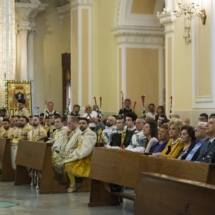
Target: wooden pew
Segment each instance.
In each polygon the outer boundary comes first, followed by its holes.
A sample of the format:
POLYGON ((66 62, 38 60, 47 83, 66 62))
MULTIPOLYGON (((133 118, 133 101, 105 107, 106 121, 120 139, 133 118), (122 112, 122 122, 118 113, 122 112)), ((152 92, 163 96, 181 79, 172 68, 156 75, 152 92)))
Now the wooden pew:
POLYGON ((1 177, 1 181, 3 182, 10 181, 14 181, 15 179, 15 171, 12 167, 11 158, 11 143, 9 139, 0 139, 0 161, 2 164, 1 177))
MULTIPOLYGON (((82 178, 82 181, 80 186, 77 191, 80 192, 90 192, 91 188, 91 179, 89 178, 82 178)), ((97 142, 95 146, 96 147, 104 147, 105 143, 103 142, 97 142)))
POLYGON ((121 197, 126 198, 131 200, 135 200, 135 196, 126 194, 118 193, 110 193, 105 189, 104 182, 116 184, 127 187, 134 188, 135 192, 138 188, 139 176, 140 172, 148 172, 159 173, 184 179, 202 182, 207 183, 215 184, 215 164, 209 164, 192 162, 173 159, 158 158, 154 157, 145 156, 140 153, 118 150, 109 149, 101 148, 95 148, 93 154, 91 166, 90 178, 92 179, 89 206, 117 205, 119 204, 119 199, 115 196, 117 195, 121 197))
POLYGON ((19 142, 16 159, 17 168, 16 171, 16 176, 15 185, 28 184, 30 184, 31 180, 29 176, 27 171, 27 167, 30 168, 37 169, 35 170, 40 170, 42 174, 40 184, 40 188, 39 192, 40 194, 51 193, 65 193, 66 191, 66 187, 58 181, 57 181, 53 178, 52 161, 52 144, 50 143, 38 142, 24 141, 24 140, 19 142))
POLYGON ((134 200, 136 196, 122 193, 111 193, 107 191, 103 182, 111 183, 132 188, 137 189, 139 173, 139 160, 142 155, 141 153, 137 153, 128 151, 124 151, 111 149, 99 148, 95 148, 93 152, 90 175, 89 177, 92 179, 91 184, 90 201, 88 206, 92 207, 96 206, 115 205, 119 205, 119 197, 122 197, 134 200))
POLYGON ((140 215, 144 214, 151 215, 172 215, 176 214, 183 215, 201 215, 205 214, 210 215, 214 215, 215 213, 214 201, 215 197, 215 186, 194 181, 186 180, 159 174, 149 173, 141 173, 139 183, 138 189, 136 194, 135 209, 135 215, 140 215))
POLYGON ((192 162, 184 160, 170 159, 158 158, 150 156, 142 156, 140 159, 140 164, 139 168, 140 172, 149 172, 162 174, 179 178, 196 181, 205 183, 214 184, 215 186, 215 164, 209 164, 196 162, 192 162))

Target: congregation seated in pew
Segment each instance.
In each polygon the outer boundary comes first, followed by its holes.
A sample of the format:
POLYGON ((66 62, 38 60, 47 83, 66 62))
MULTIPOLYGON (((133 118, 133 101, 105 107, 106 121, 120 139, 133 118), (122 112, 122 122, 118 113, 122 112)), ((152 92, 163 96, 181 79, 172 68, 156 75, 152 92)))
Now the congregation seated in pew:
MULTIPOLYGON (((107 126, 103 133, 102 139, 107 141, 108 146, 142 153, 145 152, 150 154, 151 152, 155 156, 165 158, 173 158, 184 159, 192 161, 208 162, 215 162, 210 154, 211 152, 213 155, 213 143, 205 143, 206 134, 207 127, 209 127, 213 120, 213 118, 209 118, 209 126, 204 127, 207 124, 198 124, 195 129, 195 133, 196 141, 188 141, 182 137, 184 131, 191 139, 195 137, 190 136, 187 128, 183 127, 183 122, 177 119, 173 119, 168 123, 170 139, 167 144, 168 137, 167 132, 167 124, 163 125, 158 124, 158 122, 152 120, 146 121, 142 117, 137 117, 131 110, 125 117, 125 129, 122 125, 122 119, 118 118, 117 120, 112 116, 108 117, 106 126, 107 126), (210 146, 209 151, 205 149, 208 154, 203 156, 202 152, 200 158, 200 153, 206 144, 210 146), (160 129, 157 137, 158 127, 160 129), (206 159, 207 155, 211 159, 206 159), (201 134, 205 132, 205 135, 201 134), (182 131, 180 130, 182 126, 182 131)), ((51 124, 47 125, 47 131, 57 137, 54 141, 53 150, 53 157, 56 159, 64 160, 66 156, 70 155, 77 147, 77 140, 75 145, 74 140, 79 134, 78 124, 71 129, 69 134, 68 128, 64 128, 62 119, 57 115, 53 115, 49 118, 51 124), (61 132, 66 134, 61 136, 61 132)), ((47 135, 43 127, 40 123, 40 118, 36 115, 32 117, 32 121, 33 129, 29 124, 29 119, 25 116, 11 116, 10 121, 5 120, 6 127, 1 127, 0 130, 7 130, 10 122, 10 127, 6 134, 8 138, 15 140, 17 143, 20 139, 24 140, 39 141, 44 141, 47 135)), ((205 117, 205 115, 201 113, 200 117, 205 117)), ((163 111, 158 118, 163 115, 163 111)), ((70 121, 69 116, 68 121, 69 123, 70 121)))

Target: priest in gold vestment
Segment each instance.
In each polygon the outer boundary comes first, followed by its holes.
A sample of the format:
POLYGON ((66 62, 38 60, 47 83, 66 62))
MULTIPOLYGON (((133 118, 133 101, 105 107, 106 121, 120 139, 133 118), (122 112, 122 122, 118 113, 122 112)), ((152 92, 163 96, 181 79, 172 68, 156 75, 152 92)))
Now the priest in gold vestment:
POLYGON ((32 141, 37 141, 44 142, 44 141, 47 137, 47 133, 46 131, 40 124, 39 116, 38 115, 34 115, 33 118, 32 125, 33 123, 33 129, 29 132, 28 132, 27 136, 27 140, 32 141))
POLYGON ((76 136, 80 133, 79 132, 78 118, 74 116, 69 116, 67 122, 67 129, 54 143, 52 148, 53 154, 53 162, 59 162, 59 160, 63 160, 70 152, 71 154, 71 150, 74 150, 77 146, 77 140, 76 136))
POLYGON ((19 127, 19 123, 20 117, 17 115, 13 116, 11 116, 10 121, 10 129, 8 133, 8 139, 18 138, 20 134, 21 130, 19 127))
POLYGON ((15 135, 12 140, 13 145, 14 144, 18 144, 19 140, 27 140, 27 134, 32 130, 32 126, 28 125, 29 120, 26 116, 22 116, 21 118, 20 116, 19 123, 19 129, 20 129, 18 137, 15 133, 14 135, 15 135))
POLYGON ((0 138, 8 138, 8 133, 10 130, 10 120, 8 118, 4 118, 3 120, 3 124, 4 130, 1 135, 0 138))

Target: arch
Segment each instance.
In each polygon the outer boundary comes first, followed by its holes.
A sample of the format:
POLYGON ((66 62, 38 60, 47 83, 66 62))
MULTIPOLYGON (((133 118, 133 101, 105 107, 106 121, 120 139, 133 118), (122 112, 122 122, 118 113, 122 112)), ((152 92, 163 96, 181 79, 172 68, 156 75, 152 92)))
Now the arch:
MULTIPOLYGON (((159 21, 156 16, 157 12, 158 11, 162 11, 162 10, 164 6, 164 0, 156 0, 153 14, 136 14, 131 12, 133 3, 136 0, 118 0, 116 1, 115 16, 115 20, 114 27, 125 26, 145 26, 160 27, 160 25, 159 21)), ((147 0, 149 1, 151 0, 147 0)))

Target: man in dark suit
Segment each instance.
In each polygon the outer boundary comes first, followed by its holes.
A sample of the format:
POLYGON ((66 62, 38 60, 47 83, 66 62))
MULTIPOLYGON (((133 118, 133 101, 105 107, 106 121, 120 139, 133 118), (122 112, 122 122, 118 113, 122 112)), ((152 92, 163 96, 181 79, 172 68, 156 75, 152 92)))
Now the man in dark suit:
POLYGON ((199 122, 195 128, 195 134, 196 140, 192 142, 192 143, 188 150, 187 155, 185 159, 185 160, 194 161, 198 158, 200 151, 201 148, 203 144, 207 138, 206 137, 206 127, 207 123, 205 122, 199 122))
POLYGON ((202 146, 198 157, 196 161, 207 163, 215 163, 215 117, 213 116, 211 116, 206 126, 206 134, 208 138, 208 139, 205 140, 202 146))

